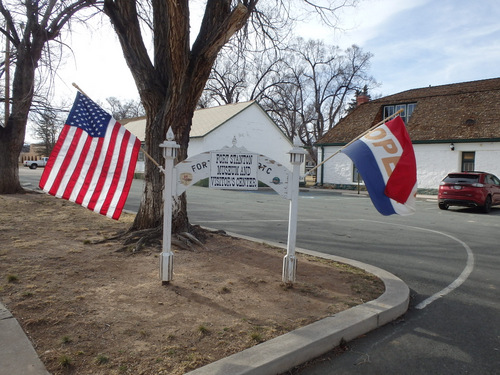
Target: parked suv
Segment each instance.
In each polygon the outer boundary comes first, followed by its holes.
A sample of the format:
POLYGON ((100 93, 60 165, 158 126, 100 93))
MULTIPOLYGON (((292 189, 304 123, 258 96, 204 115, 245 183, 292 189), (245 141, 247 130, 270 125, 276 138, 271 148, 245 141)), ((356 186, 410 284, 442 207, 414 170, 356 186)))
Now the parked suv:
POLYGON ((495 176, 489 173, 481 172, 457 172, 455 173, 449 173, 440 183, 438 195, 438 204, 440 209, 445 210, 450 206, 481 207, 484 212, 490 212, 492 205, 500 205, 500 180, 495 176))

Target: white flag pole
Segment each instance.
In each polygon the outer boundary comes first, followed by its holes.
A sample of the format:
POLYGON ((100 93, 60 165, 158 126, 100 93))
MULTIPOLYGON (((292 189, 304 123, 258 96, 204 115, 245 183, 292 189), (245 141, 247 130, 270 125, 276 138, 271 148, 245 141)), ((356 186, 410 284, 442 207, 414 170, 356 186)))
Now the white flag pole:
POLYGON ((290 161, 292 165, 292 169, 291 182, 289 182, 290 196, 289 220, 288 227, 287 253, 284 257, 283 261, 282 280, 284 284, 290 285, 294 283, 296 278, 296 270, 297 264, 295 255, 296 237, 297 230, 298 208, 299 184, 300 170, 300 166, 303 162, 307 152, 301 148, 298 144, 294 144, 293 149, 289 152, 290 156, 290 161))
POLYGON ((165 160, 164 177, 163 206, 164 204, 163 221, 163 237, 162 252, 160 258, 160 278, 163 284, 168 284, 173 278, 173 258, 174 254, 171 250, 172 230, 172 197, 174 193, 173 185, 174 167, 174 160, 177 156, 177 152, 180 147, 174 140, 174 135, 170 127, 165 138, 167 138, 160 146, 163 150, 165 160))

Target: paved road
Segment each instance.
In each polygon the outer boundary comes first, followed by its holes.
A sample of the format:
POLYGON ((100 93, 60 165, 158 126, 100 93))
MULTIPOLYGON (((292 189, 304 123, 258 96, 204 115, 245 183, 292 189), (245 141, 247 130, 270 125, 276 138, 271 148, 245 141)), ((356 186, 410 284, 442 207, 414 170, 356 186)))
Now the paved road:
MULTIPOLYGON (((410 311, 400 320, 349 344, 349 350, 332 361, 332 353, 294 374, 307 375, 350 374, 500 374, 500 251, 499 246, 500 208, 495 208, 489 216, 467 209, 438 210, 436 201, 422 200, 417 201, 418 214, 408 217, 383 217, 376 212, 369 199, 363 196, 338 194, 330 192, 304 192, 300 194, 297 246, 359 260, 385 269, 403 279, 413 291, 410 311)), ((288 203, 272 193, 226 192, 192 188, 188 192, 188 211, 192 222, 207 226, 274 241, 286 243, 288 203)))
MULTIPOLYGON (((409 311, 403 318, 349 344, 346 352, 339 356, 330 353, 320 360, 293 373, 303 375, 353 374, 500 374, 500 262, 499 257, 500 208, 496 208, 488 215, 468 209, 438 210, 436 201, 418 200, 416 214, 408 217, 385 217, 378 214, 365 196, 339 194, 331 191, 301 192, 299 203, 299 213, 297 246, 362 261, 383 268, 404 280, 412 290, 412 299, 409 311)), ((191 222, 198 224, 277 242, 286 243, 288 218, 288 202, 271 192, 232 192, 192 188, 188 190, 188 211, 191 222)), ((127 203, 129 209, 134 209, 139 201, 141 183, 137 180, 127 203)), ((25 181, 26 176, 41 172, 24 170, 20 180, 25 181)))

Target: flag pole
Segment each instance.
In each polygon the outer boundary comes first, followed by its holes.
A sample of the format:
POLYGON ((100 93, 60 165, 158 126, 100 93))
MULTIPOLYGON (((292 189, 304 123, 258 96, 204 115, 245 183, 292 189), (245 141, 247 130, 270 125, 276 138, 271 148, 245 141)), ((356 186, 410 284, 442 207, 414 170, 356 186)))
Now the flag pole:
POLYGON ((306 173, 303 177, 310 175, 310 173, 314 171, 318 168, 324 164, 329 160, 338 154, 344 149, 374 129, 383 124, 390 119, 399 115, 402 111, 403 113, 403 109, 399 110, 393 114, 385 118, 381 121, 359 135, 341 148, 333 154, 319 164, 317 165, 306 173))
MULTIPOLYGON (((163 172, 164 170, 162 166, 157 162, 153 158, 150 154, 146 152, 142 146, 141 145, 140 149, 146 157, 152 161, 156 167, 157 167, 163 172)), ((79 91, 84 95, 90 98, 77 84, 73 82, 72 85, 79 91)))
POLYGON ((74 81, 72 84, 73 88, 74 87, 83 94, 89 98, 90 98, 74 81))

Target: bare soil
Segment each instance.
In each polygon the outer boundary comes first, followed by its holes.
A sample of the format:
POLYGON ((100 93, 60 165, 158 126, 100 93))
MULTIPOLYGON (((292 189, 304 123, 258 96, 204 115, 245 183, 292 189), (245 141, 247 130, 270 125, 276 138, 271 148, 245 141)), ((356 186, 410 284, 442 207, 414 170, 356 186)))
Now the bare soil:
POLYGON ((311 257, 298 256, 297 282, 290 288, 281 283, 283 250, 265 245, 210 232, 203 247, 194 245, 191 250, 175 250, 174 280, 167 285, 162 285, 159 279, 159 249, 147 248, 138 253, 116 251, 123 246, 118 241, 95 244, 91 243, 127 229, 134 217, 125 213, 118 222, 101 216, 72 203, 42 194, 31 194, 0 196, 0 299, 19 321, 48 370, 54 374, 181 374, 361 303, 377 298, 384 290, 383 283, 375 277, 352 267, 311 257))

